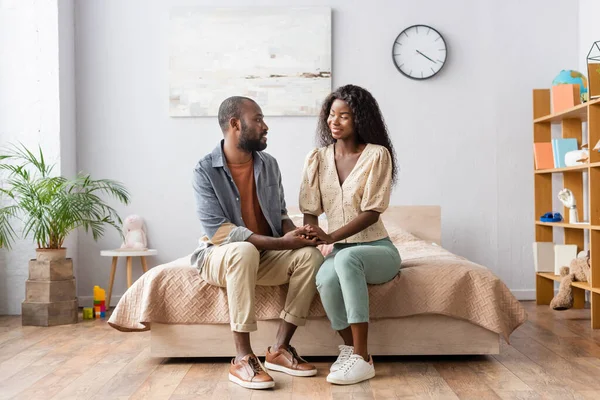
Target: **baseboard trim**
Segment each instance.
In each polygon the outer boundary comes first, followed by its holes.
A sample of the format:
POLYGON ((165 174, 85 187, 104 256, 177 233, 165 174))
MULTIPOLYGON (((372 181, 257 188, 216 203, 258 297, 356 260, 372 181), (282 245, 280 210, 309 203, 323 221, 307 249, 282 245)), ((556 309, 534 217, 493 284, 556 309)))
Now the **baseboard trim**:
POLYGON ((511 290, 511 292, 515 297, 517 300, 522 301, 535 300, 536 298, 536 293, 535 289, 518 289, 514 290, 515 289, 511 290))
MULTIPOLYGON (((93 305, 93 296, 78 296, 79 303, 79 307, 92 307, 93 305)), ((121 298, 121 296, 117 295, 112 295, 111 298, 110 304, 113 309, 116 305, 117 305, 121 298)))
MULTIPOLYGON (((536 293, 535 289, 527 290, 529 289, 518 289, 516 290, 511 290, 511 292, 517 299, 518 300, 523 301, 536 300, 536 293)), ((558 292, 558 288, 555 288, 554 293, 555 296, 558 292)), ((589 293, 590 292, 586 291, 586 300, 588 299, 589 293)))

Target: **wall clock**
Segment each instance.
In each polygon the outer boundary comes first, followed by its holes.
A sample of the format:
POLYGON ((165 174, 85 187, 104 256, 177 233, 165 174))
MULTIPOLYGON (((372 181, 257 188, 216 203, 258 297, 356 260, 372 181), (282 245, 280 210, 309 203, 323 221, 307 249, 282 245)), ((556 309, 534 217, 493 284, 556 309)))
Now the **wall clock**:
POLYGON ((395 66, 402 74, 411 79, 422 80, 430 78, 436 75, 442 68, 445 64, 447 59, 447 46, 445 41, 441 34, 433 28, 426 25, 414 25, 405 29, 399 34, 394 42, 392 50, 392 55, 395 66))

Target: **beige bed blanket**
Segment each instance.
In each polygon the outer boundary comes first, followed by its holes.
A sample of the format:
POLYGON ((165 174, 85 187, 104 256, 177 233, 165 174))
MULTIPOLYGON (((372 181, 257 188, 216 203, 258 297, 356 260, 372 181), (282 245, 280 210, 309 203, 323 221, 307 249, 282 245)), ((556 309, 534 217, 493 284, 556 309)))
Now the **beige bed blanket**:
MULTIPOLYGON (((503 282, 487 269, 447 251, 439 246, 424 242, 405 232, 399 234, 391 236, 403 259, 401 272, 390 282, 380 285, 369 285, 370 319, 395 318, 421 314, 441 314, 465 320, 502 335, 508 341, 509 335, 527 319, 525 311, 503 282)), ((209 285, 201 279, 196 269, 190 265, 189 257, 185 257, 151 269, 133 284, 123 296, 113 312, 108 322, 112 327, 121 331, 141 331, 150 329, 151 322, 167 324, 224 324, 229 323, 226 289, 209 285)), ((257 320, 277 319, 284 304, 287 285, 276 287, 256 287, 257 320)), ((326 317, 325 312, 317 294, 311 308, 309 318, 326 317)))

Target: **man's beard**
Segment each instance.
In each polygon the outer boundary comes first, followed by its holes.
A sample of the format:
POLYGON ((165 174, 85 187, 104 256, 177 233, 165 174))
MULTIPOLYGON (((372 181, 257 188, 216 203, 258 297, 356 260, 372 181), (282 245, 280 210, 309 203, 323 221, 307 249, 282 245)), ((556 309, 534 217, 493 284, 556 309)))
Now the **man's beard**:
POLYGON ((257 151, 262 151, 266 149, 267 145, 266 143, 262 142, 261 138, 255 139, 250 138, 250 134, 247 126, 242 119, 241 126, 241 132, 239 141, 238 146, 239 149, 250 152, 257 151))

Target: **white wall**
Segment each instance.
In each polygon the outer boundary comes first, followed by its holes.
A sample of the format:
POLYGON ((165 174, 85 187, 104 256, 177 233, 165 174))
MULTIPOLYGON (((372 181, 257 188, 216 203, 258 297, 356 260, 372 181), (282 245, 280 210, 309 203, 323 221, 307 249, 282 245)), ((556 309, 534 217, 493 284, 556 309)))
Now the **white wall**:
MULTIPOLYGON (((76 105, 75 76, 75 37, 74 0, 58 0, 58 26, 59 82, 60 118, 60 170, 62 177, 73 178, 77 175, 76 140, 76 105)), ((68 250, 68 257, 72 258, 74 265, 74 274, 76 278, 76 285, 79 286, 78 273, 78 232, 74 232, 65 239, 64 245, 68 250)))
MULTIPOLYGON (((151 262, 154 266, 191 253, 202 230, 195 216, 190 182, 192 169, 198 159, 214 147, 221 135, 215 118, 174 119, 168 117, 168 22, 170 5, 330 5, 333 9, 333 87, 351 82, 368 88, 379 101, 397 149, 400 167, 399 184, 393 195, 393 204, 440 204, 443 211, 443 244, 452 251, 491 268, 520 297, 532 298, 534 287, 531 246, 533 240, 532 89, 548 87, 558 71, 578 65, 578 6, 567 0, 552 0, 485 2, 475 0, 383 1, 334 0, 324 1, 159 1, 122 1, 76 2, 77 144, 78 167, 98 177, 122 180, 132 192, 133 204, 128 208, 118 207, 123 216, 134 212, 146 217, 150 244, 160 252, 151 262), (449 43, 449 61, 441 75, 427 82, 410 81, 397 72, 390 57, 392 42, 403 28, 414 23, 430 24, 439 29, 449 43)), ((270 129, 269 152, 278 158, 281 165, 288 204, 296 203, 303 158, 313 145, 316 118, 267 118, 270 129)), ((99 257, 99 250, 118 246, 121 240, 113 230, 99 244, 80 236, 79 296, 90 295, 94 284, 107 285, 110 260, 99 257)), ((121 264, 114 293, 123 294, 125 272, 121 264)), ((140 276, 140 267, 136 265, 134 278, 140 276)))
POLYGON ((60 148, 61 158, 60 165, 62 175, 71 179, 77 174, 76 157, 76 115, 75 70, 75 31, 74 4, 73 0, 58 0, 58 29, 59 41, 58 45, 59 61, 59 86, 60 108, 60 148))
POLYGON ((600 1, 596 0, 579 0, 579 48, 578 59, 579 71, 587 75, 587 64, 586 57, 592 45, 595 41, 600 41, 600 24, 598 24, 597 19, 600 14, 600 1))
MULTIPOLYGON (((57 1, 15 0, 0 0, 0 146, 20 141, 29 148, 35 148, 39 144, 43 149, 48 161, 60 163, 60 119, 58 32, 57 1)), ((28 260, 35 256, 34 251, 35 245, 29 240, 18 240, 12 251, 0 250, 0 314, 21 314, 21 303, 25 296, 25 282, 28 276, 28 260)))

